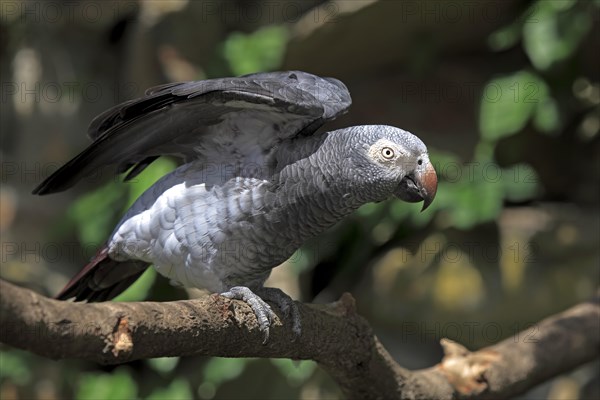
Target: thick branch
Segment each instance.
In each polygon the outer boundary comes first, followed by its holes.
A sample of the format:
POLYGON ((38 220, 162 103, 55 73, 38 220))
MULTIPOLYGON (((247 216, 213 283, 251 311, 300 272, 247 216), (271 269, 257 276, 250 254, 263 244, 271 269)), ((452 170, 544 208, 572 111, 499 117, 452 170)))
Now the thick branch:
POLYGON ((409 371, 397 365, 374 336, 369 324, 355 313, 353 297, 345 295, 337 302, 323 306, 299 304, 302 320, 303 336, 295 340, 290 324, 275 323, 268 343, 264 345, 253 314, 247 305, 218 296, 210 296, 202 299, 173 302, 108 303, 86 304, 56 301, 0 280, 0 341, 52 359, 71 358, 87 359, 104 364, 116 364, 143 358, 195 355, 238 357, 267 357, 315 360, 331 374, 349 398, 408 398, 503 397, 521 392, 549 378, 595 358, 599 342, 600 307, 597 301, 582 304, 540 323, 536 335, 528 340, 509 339, 494 346, 472 353, 456 344, 444 341, 447 355, 440 365, 426 370, 409 371))
MULTIPOLYGON (((398 391, 398 380, 411 373, 398 367, 376 341, 368 323, 354 312, 354 301, 350 295, 345 295, 338 302, 322 306, 298 304, 301 313, 303 334, 296 341, 290 324, 282 325, 278 320, 272 328, 268 344, 262 345, 263 335, 258 329, 254 315, 246 304, 215 295, 193 300, 170 302, 143 302, 121 303, 112 302, 88 304, 58 301, 46 298, 28 290, 0 281, 1 316, 0 321, 0 341, 52 359, 76 358, 89 360, 104 364, 115 364, 145 358, 194 355, 237 357, 266 357, 316 360, 332 374, 349 397, 364 398, 384 398, 398 391)), ((434 371, 433 375, 443 380, 441 373, 434 371)))
POLYGON ((549 317, 528 329, 489 348, 473 353, 480 354, 488 351, 495 352, 500 355, 485 372, 484 377, 487 387, 481 398, 505 398, 519 394, 553 377, 569 371, 600 356, 600 295, 593 299, 573 307, 562 313, 549 317))

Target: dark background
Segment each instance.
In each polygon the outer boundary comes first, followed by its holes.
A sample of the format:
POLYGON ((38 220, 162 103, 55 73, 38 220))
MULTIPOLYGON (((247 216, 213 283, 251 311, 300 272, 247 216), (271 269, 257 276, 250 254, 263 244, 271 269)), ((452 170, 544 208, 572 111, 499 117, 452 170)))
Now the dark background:
MULTIPOLYGON (((503 339, 535 340, 537 320, 590 297, 599 285, 600 72, 599 1, 587 1, 319 1, 1 1, 0 6, 1 134, 1 278, 52 296, 90 258, 128 206, 149 185, 175 165, 173 160, 160 160, 129 185, 121 183, 104 170, 68 192, 39 198, 29 194, 38 183, 90 143, 84 132, 93 117, 114 104, 141 95, 147 87, 166 82, 229 76, 267 70, 298 69, 343 80, 354 97, 351 111, 326 129, 362 124, 390 124, 417 134, 428 146, 440 180, 438 196, 428 211, 419 214, 419 206, 396 201, 366 205, 351 217, 305 247, 272 274, 270 282, 303 302, 330 302, 347 290, 356 298, 359 312, 370 321, 379 337, 400 364, 410 368, 430 367, 441 359, 440 338, 449 337, 475 350, 503 339)), ((4 346, 0 348, 0 398, 78 399, 141 398, 340 398, 340 393, 331 379, 312 362, 191 357, 149 360, 108 368, 80 361, 51 361, 4 346)), ((533 390, 525 398, 576 399, 598 393, 599 366, 596 362, 533 390)), ((175 289, 151 270, 120 300, 167 300, 198 296, 200 291, 175 289)))

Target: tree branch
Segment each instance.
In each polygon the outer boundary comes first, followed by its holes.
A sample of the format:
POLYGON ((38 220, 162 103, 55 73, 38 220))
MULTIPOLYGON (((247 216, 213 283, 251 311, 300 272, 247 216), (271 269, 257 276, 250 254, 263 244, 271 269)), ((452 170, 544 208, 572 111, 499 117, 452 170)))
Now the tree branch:
POLYGON ((579 305, 539 323, 534 336, 508 339, 493 346, 471 353, 462 346, 446 340, 442 341, 446 354, 441 363, 429 369, 410 371, 398 366, 374 335, 368 323, 356 313, 352 297, 346 293, 338 302, 326 305, 298 304, 301 313, 303 334, 296 341, 290 324, 275 321, 268 344, 261 345, 262 337, 252 312, 246 304, 215 295, 200 299, 172 302, 97 303, 87 304, 56 301, 0 280, 0 342, 54 359, 75 358, 90 360, 103 364, 116 364, 144 358, 196 355, 234 357, 265 357, 315 360, 331 374, 348 398, 473 398, 504 397, 520 393, 546 380, 595 358, 600 341, 600 307, 598 299, 579 305))

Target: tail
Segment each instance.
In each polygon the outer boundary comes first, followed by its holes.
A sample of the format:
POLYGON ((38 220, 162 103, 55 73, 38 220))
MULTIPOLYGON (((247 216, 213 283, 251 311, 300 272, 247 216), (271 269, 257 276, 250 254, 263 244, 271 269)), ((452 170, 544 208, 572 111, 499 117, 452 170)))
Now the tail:
POLYGON ((108 249, 105 244, 98 252, 90 262, 76 275, 69 282, 55 298, 59 300, 66 300, 74 297, 76 301, 100 302, 109 300, 117 296, 130 286, 133 282, 139 278, 149 265, 148 263, 142 261, 130 260, 122 262, 116 261, 112 259, 108 256, 108 249))

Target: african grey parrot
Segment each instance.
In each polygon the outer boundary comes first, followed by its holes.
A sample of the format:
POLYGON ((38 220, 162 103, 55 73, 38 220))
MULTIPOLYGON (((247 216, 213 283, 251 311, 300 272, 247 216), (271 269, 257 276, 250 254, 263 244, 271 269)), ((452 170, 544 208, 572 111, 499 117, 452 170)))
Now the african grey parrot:
POLYGON ((143 97, 117 105, 96 117, 88 128, 92 144, 39 185, 32 193, 41 195, 62 191, 105 166, 116 163, 118 172, 129 172, 125 179, 131 179, 162 154, 182 157, 185 163, 160 179, 136 200, 91 262, 68 283, 56 298, 95 301, 109 300, 126 289, 152 264, 159 273, 184 286, 204 288, 230 298, 244 300, 254 311, 266 341, 274 313, 265 301, 272 301, 292 318, 294 331, 300 335, 300 317, 295 303, 281 290, 262 286, 272 269, 287 259, 308 239, 321 233, 365 203, 381 201, 393 196, 409 202, 424 201, 423 210, 433 201, 437 187, 437 178, 423 141, 407 131, 386 125, 356 126, 324 133, 314 133, 322 124, 345 112, 351 104, 350 94, 341 81, 297 71, 252 74, 240 77, 167 84, 149 89, 143 97))

